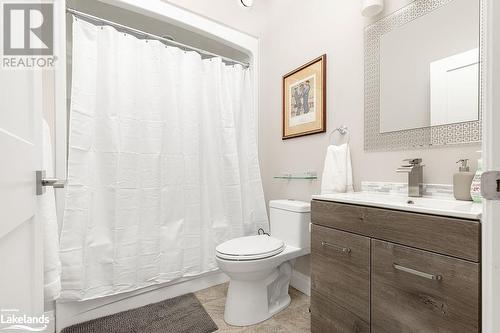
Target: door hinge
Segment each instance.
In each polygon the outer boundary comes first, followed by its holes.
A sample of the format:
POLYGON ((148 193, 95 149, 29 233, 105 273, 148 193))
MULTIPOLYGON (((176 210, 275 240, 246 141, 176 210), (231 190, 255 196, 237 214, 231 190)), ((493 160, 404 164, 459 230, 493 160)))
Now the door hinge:
POLYGON ((500 200, 500 171, 487 171, 482 174, 481 179, 481 194, 484 199, 491 200, 500 200))

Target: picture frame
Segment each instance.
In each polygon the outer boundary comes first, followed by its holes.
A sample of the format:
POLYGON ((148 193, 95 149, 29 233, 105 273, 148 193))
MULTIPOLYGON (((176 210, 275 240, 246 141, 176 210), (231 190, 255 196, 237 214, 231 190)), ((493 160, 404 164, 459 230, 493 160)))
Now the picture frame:
POLYGON ((326 132, 326 68, 327 56, 324 54, 317 58, 284 75, 282 81, 283 87, 282 94, 283 106, 282 115, 283 119, 282 136, 282 140, 308 135, 326 132))

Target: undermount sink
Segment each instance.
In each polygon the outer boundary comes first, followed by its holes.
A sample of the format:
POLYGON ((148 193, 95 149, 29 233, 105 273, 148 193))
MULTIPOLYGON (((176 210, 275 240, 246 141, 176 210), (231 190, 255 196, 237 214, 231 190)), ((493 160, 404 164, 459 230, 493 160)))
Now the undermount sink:
POLYGON ((429 214, 477 220, 481 218, 482 210, 482 205, 480 204, 468 201, 460 201, 452 199, 448 199, 425 197, 410 197, 402 195, 367 192, 353 192, 349 193, 342 193, 318 195, 313 195, 312 198, 316 200, 321 200, 368 206, 429 214))

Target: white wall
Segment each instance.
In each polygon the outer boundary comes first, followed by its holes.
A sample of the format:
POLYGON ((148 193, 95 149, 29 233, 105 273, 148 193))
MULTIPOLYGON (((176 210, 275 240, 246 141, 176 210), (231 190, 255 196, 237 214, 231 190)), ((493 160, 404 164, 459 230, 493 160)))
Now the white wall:
POLYGON ((355 184, 358 189, 361 181, 366 180, 393 181, 406 181, 403 175, 395 173, 395 169, 400 165, 402 159, 412 157, 422 157, 426 165, 424 176, 426 183, 451 183, 452 175, 456 168, 455 162, 463 157, 473 160, 477 158, 475 152, 480 146, 459 147, 399 152, 366 153, 363 147, 363 121, 364 75, 363 32, 365 25, 369 23, 360 15, 360 1, 333 1, 311 0, 307 2, 307 6, 303 8, 303 2, 286 0, 275 0, 269 3, 267 12, 273 17, 267 19, 275 23, 268 27, 261 37, 262 63, 261 106, 261 144, 260 153, 264 184, 267 199, 285 197, 308 200, 310 195, 319 191, 319 181, 312 184, 305 182, 286 182, 273 180, 273 175, 288 171, 322 170, 324 151, 329 142, 328 135, 322 134, 285 141, 281 141, 281 75, 315 57, 323 53, 328 53, 327 107, 328 111, 328 131, 345 123, 351 130, 351 141, 355 184), (298 24, 299 19, 307 23, 298 24), (282 10, 286 6, 288 10, 282 10))
POLYGON ((394 172, 404 158, 419 156, 423 158, 426 165, 424 176, 426 182, 451 184, 456 167, 455 162, 460 158, 470 158, 474 169, 478 156, 475 152, 480 149, 480 145, 471 145, 408 151, 367 153, 363 147, 363 122, 364 74, 363 35, 365 26, 411 2, 410 0, 386 0, 386 11, 376 18, 366 19, 360 15, 360 1, 325 0, 310 0, 306 2, 295 0, 256 0, 254 8, 248 10, 241 8, 236 0, 212 0, 208 1, 186 0, 169 0, 173 3, 260 38, 261 59, 260 106, 260 157, 266 195, 268 200, 282 197, 309 200, 311 194, 319 192, 319 182, 286 182, 272 179, 274 175, 286 172, 314 170, 321 174, 325 148, 329 144, 328 134, 320 134, 281 141, 281 79, 283 74, 324 53, 328 55, 327 99, 328 121, 328 132, 342 124, 348 125, 352 132, 351 139, 355 182, 357 189, 363 180, 396 181, 404 182, 405 177, 394 172))
MULTIPOLYGON (((288 172, 316 171, 321 174, 323 167, 324 151, 329 143, 328 134, 319 134, 282 141, 281 136, 282 117, 281 86, 282 75, 325 52, 328 57, 327 94, 327 132, 345 123, 351 130, 351 145, 355 185, 358 190, 361 182, 365 180, 405 182, 405 176, 394 172, 404 158, 422 157, 425 163, 424 182, 452 184, 452 175, 457 168, 455 162, 461 158, 469 158, 474 169, 480 146, 474 145, 407 151, 367 153, 363 147, 364 51, 363 47, 364 27, 378 18, 367 20, 360 13, 360 1, 326 0, 256 0, 254 9, 243 10, 236 0, 212 0, 208 1, 186 0, 169 0, 171 2, 251 34, 257 35, 260 39, 261 59, 259 151, 266 200, 281 198, 290 198, 309 201, 311 195, 319 192, 320 182, 274 180, 272 176, 288 172)), ((381 16, 394 11, 411 2, 410 0, 386 0, 386 10, 381 16)), ((304 273, 308 272, 307 262, 298 262, 298 269, 304 273)))

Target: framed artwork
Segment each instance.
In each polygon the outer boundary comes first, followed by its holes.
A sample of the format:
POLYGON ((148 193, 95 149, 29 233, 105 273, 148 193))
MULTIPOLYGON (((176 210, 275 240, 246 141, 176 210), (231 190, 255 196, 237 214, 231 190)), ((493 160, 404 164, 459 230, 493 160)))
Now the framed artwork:
POLYGON ((326 54, 325 54, 283 76, 283 127, 282 138, 283 140, 296 137, 318 133, 326 132, 326 54))

